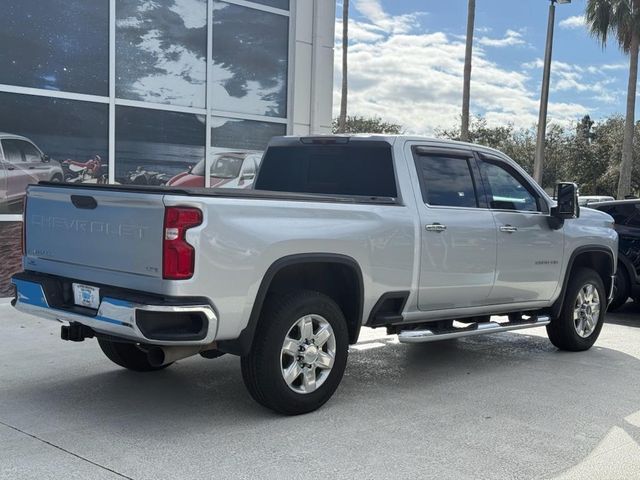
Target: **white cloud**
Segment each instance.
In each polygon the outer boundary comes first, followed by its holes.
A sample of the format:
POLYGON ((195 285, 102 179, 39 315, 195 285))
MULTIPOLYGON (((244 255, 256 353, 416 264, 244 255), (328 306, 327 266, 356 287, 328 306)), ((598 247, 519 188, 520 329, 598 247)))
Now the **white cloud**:
POLYGON ((221 110, 241 112, 258 115, 260 115, 270 110, 277 110, 278 106, 276 95, 282 88, 282 83, 277 83, 271 88, 264 88, 258 81, 247 80, 244 86, 246 91, 242 97, 230 95, 223 84, 234 77, 234 73, 218 63, 214 63, 212 76, 215 80, 212 89, 212 94, 216 101, 217 108, 221 110))
POLYGON ((496 48, 512 46, 522 45, 526 44, 521 33, 513 30, 507 30, 503 38, 492 38, 485 36, 479 38, 475 41, 480 45, 488 47, 496 47, 496 48))
POLYGON ((116 27, 119 28, 140 28, 143 24, 143 23, 139 18, 133 17, 127 17, 129 18, 120 19, 116 20, 116 27))
POLYGON ((186 28, 192 29, 193 28, 201 28, 206 26, 207 16, 207 11, 206 0, 175 0, 175 4, 168 8, 179 15, 183 21, 186 28))
POLYGON ((383 9, 380 0, 355 0, 354 5, 355 9, 365 18, 370 27, 389 34, 407 33, 414 29, 417 25, 419 17, 425 14, 424 12, 417 12, 394 16, 387 14, 383 9))
POLYGON ((604 70, 612 71, 617 70, 625 70, 629 68, 628 64, 622 63, 618 63, 620 64, 605 64, 598 67, 599 69, 604 70))
MULTIPOLYGON (((367 23, 357 21, 353 19, 349 19, 349 29, 348 33, 350 42, 372 42, 382 40, 384 36, 377 27, 367 23)), ((338 19, 336 22, 335 33, 336 37, 336 41, 341 41, 343 24, 342 20, 338 19)))
POLYGON ((578 15, 576 16, 572 16, 565 19, 559 22, 559 26, 564 29, 577 29, 582 28, 586 26, 585 17, 582 15, 578 15))
POLYGON ((129 87, 130 91, 144 101, 167 102, 191 106, 198 105, 204 97, 205 92, 206 62, 194 52, 180 45, 163 46, 163 39, 160 30, 151 30, 140 37, 141 41, 139 48, 155 56, 154 73, 139 78, 129 87))
MULTIPOLYGON (((388 121, 401 124, 408 133, 431 135, 436 128, 450 127, 460 122, 465 44, 464 38, 442 32, 424 32, 414 28, 396 27, 405 23, 381 10, 379 1, 358 0, 357 6, 368 5, 367 17, 357 19, 360 32, 368 32, 359 40, 352 38, 349 50, 349 115, 379 116, 388 121), (385 31, 379 26, 384 23, 398 28, 385 31)), ((539 72, 532 76, 529 70, 537 66, 508 68, 492 60, 487 51, 488 47, 525 44, 520 32, 508 30, 503 38, 486 40, 475 48, 472 78, 472 113, 485 115, 490 125, 510 123, 517 127, 528 128, 536 123, 539 103, 539 72)), ((553 102, 549 105, 550 120, 565 124, 572 123, 591 109, 583 105, 569 102, 561 103, 553 102)), ((337 116, 340 97, 341 62, 341 44, 339 34, 336 38, 334 106, 337 116)))
MULTIPOLYGON (((599 102, 611 103, 618 98, 619 93, 612 88, 612 84, 615 83, 615 79, 605 72, 613 70, 617 70, 628 67, 622 64, 609 64, 582 66, 554 60, 551 69, 551 91, 561 91, 568 92, 589 93, 593 94, 593 99, 599 102)), ((543 61, 540 57, 533 61, 525 63, 521 66, 528 70, 541 70, 543 67, 543 61)))

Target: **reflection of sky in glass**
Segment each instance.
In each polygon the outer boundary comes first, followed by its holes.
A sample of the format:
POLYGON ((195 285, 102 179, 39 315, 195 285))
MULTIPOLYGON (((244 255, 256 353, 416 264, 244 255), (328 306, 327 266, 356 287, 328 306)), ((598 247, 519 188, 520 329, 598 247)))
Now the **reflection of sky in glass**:
POLYGON ((212 127, 211 132, 211 146, 218 148, 230 148, 244 150, 251 150, 260 151, 264 150, 272 137, 286 135, 286 125, 274 123, 249 120, 234 119, 219 117, 212 117, 211 122, 212 127))
POLYGON ((288 10, 289 8, 289 0, 249 0, 253 2, 277 8, 288 10))
POLYGON ((116 110, 116 178, 120 179, 140 167, 144 169, 172 175, 185 171, 204 157, 205 149, 205 117, 198 115, 130 107, 118 106, 116 110))
POLYGON ((198 107, 205 107, 206 77, 206 21, 207 15, 206 0, 116 0, 116 95, 121 98, 168 104, 198 107))
POLYGON ((0 83, 39 88, 108 96, 108 2, 100 0, 9 0, 0 2, 0 83))
POLYGON ((46 154, 56 160, 70 159, 84 162, 96 154, 101 156, 105 162, 108 158, 108 105, 88 102, 8 93, 0 93, 0 131, 24 136, 32 140, 46 154))
POLYGON ((288 32, 288 17, 269 13, 218 1, 213 3, 213 101, 215 109, 233 112, 282 117, 286 115, 288 32))

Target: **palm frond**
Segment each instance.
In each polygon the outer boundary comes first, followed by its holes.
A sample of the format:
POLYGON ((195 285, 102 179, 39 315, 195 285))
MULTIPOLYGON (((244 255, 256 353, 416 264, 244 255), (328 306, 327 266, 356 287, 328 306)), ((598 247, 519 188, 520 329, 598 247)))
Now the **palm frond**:
POLYGON ((610 32, 612 20, 614 13, 614 5, 612 0, 588 0, 585 15, 590 34, 600 42, 603 48, 605 48, 608 40, 608 36, 610 32))
POLYGON ((610 37, 614 37, 620 49, 625 53, 629 53, 633 32, 640 33, 640 2, 637 0, 588 0, 585 12, 586 21, 591 35, 597 39, 604 49, 610 37))
POLYGON ((633 17, 633 9, 632 4, 633 0, 619 0, 614 3, 612 22, 611 23, 611 31, 615 35, 620 48, 623 52, 628 53, 630 48, 632 34, 634 26, 633 17))

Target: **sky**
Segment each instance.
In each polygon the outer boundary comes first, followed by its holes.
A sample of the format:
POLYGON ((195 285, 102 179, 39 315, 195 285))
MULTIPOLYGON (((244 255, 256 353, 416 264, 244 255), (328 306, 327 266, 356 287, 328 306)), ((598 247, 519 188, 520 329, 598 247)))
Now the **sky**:
MULTIPOLYGON (((351 0, 349 34, 349 115, 375 115, 402 125, 407 133, 431 135, 435 129, 457 127, 460 118, 466 29, 467 0, 351 0)), ((471 92, 471 115, 483 115, 491 126, 512 124, 517 128, 532 128, 537 122, 549 3, 545 0, 477 0, 471 92)), ((616 42, 610 42, 605 49, 590 35, 584 23, 585 0, 573 0, 572 4, 557 5, 548 121, 569 126, 588 113, 595 120, 614 114, 625 114, 628 68, 628 58, 618 50, 616 42)), ((341 67, 342 1, 338 0, 336 20, 334 115, 338 116, 340 101, 341 67)))

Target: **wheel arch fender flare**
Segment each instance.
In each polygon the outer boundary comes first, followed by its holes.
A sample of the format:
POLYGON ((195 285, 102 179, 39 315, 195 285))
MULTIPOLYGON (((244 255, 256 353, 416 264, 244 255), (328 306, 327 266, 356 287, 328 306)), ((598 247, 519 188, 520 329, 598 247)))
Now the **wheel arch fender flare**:
POLYGON ((242 331, 237 339, 220 341, 218 345, 218 349, 227 353, 239 355, 246 355, 251 349, 255 333, 267 295, 276 276, 286 268, 298 265, 309 264, 337 264, 347 267, 353 274, 356 279, 356 296, 357 306, 354 317, 355 321, 350 323, 347 317, 347 321, 350 332, 350 343, 356 343, 362 323, 364 303, 364 282, 361 268, 358 262, 353 258, 347 255, 330 253, 305 253, 303 254, 295 254, 282 257, 272 263, 264 274, 257 292, 246 327, 242 331))
MULTIPOLYGON (((556 318, 561 312, 564 302, 567 286, 577 259, 586 254, 604 254, 608 256, 609 270, 604 277, 610 277, 614 276, 616 271, 615 254, 610 248, 602 245, 585 245, 577 248, 573 251, 567 264, 566 272, 562 281, 562 288, 559 297, 553 304, 551 308, 552 317, 556 318)), ((612 279, 603 278, 607 290, 608 302, 611 298, 612 288, 612 279)), ((602 275, 603 272, 597 272, 602 275)))

